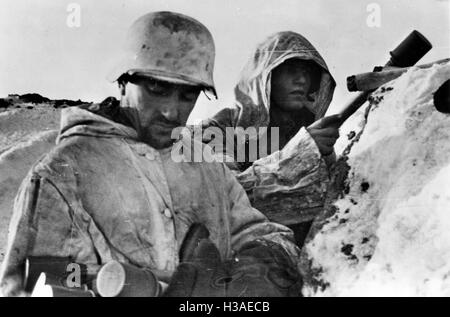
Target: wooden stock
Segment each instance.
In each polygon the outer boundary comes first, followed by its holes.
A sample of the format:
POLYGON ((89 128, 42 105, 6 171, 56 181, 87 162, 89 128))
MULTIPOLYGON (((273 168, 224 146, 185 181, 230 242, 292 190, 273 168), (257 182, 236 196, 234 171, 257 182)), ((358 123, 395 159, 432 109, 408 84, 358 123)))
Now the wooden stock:
MULTIPOLYGON (((374 90, 378 88, 384 84, 397 78, 408 71, 411 67, 402 68, 392 67, 388 67, 383 69, 383 71, 377 72, 371 72, 363 73, 347 77, 347 87, 349 91, 369 91, 374 90)), ((428 68, 436 64, 441 64, 449 62, 450 58, 447 58, 430 63, 421 65, 414 67, 425 69, 423 68, 428 68)))
POLYGON ((361 107, 367 100, 372 91, 365 91, 367 92, 362 92, 358 93, 355 97, 351 99, 339 114, 338 114, 340 118, 340 123, 342 124, 361 107))

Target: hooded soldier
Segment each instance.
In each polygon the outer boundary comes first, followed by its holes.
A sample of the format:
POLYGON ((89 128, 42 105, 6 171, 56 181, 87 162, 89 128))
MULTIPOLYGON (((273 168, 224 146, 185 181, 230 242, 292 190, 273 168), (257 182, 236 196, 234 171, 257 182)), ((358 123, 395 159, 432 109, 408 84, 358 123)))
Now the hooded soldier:
POLYGON ((10 229, 7 251, 0 275, 2 295, 17 295, 27 291, 25 261, 32 257, 62 257, 87 265, 102 265, 113 260, 142 269, 173 274, 166 295, 241 296, 276 296, 299 295, 301 281, 297 268, 299 249, 294 245, 292 232, 284 226, 271 222, 262 214, 251 206, 245 192, 228 169, 221 163, 198 163, 174 160, 172 149, 177 142, 172 137, 173 128, 184 126, 200 92, 204 90, 215 91, 212 77, 214 61, 214 43, 211 35, 204 25, 189 17, 171 12, 155 12, 144 15, 133 24, 128 34, 123 59, 110 79, 119 83, 121 98, 120 103, 108 98, 101 104, 63 109, 61 116, 61 124, 56 147, 35 164, 23 182, 16 198, 10 229), (199 250, 192 250, 193 258, 180 258, 181 247, 189 229, 194 224, 200 224, 209 232, 209 237, 199 250))
MULTIPOLYGON (((295 208, 303 211, 304 216, 300 215, 300 220, 279 218, 283 223, 294 223, 312 218, 311 210, 323 204, 324 193, 328 179, 328 165, 334 161, 333 146, 339 136, 337 116, 324 117, 331 101, 336 84, 323 58, 309 41, 299 34, 292 32, 279 32, 269 37, 258 46, 241 73, 241 77, 235 88, 235 107, 223 109, 212 118, 202 123, 204 128, 212 127, 221 129, 226 136, 225 142, 213 140, 208 143, 213 147, 222 149, 227 165, 238 173, 237 177, 253 201, 253 205, 258 207, 264 212, 274 214, 274 210, 267 210, 265 202, 270 200, 273 195, 294 194, 299 201, 295 208), (256 128, 256 134, 246 133, 242 139, 238 137, 239 132, 249 128, 256 128), (225 130, 235 128, 233 137, 225 130), (239 156, 244 151, 245 156, 239 156)), ((279 200, 278 212, 288 207, 279 200)))

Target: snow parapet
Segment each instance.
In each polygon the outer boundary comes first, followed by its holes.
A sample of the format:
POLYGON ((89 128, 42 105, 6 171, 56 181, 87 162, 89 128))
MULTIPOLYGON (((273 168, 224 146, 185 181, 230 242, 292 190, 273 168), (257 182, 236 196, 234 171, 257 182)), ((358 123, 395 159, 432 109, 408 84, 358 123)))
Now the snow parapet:
POLYGON ((341 138, 336 145, 337 153, 343 153, 333 174, 334 187, 329 190, 330 196, 323 215, 315 222, 309 241, 302 252, 305 265, 305 294, 315 296, 450 296, 450 115, 437 112, 433 104, 433 94, 450 76, 450 63, 425 69, 413 68, 398 79, 383 86, 373 94, 369 103, 347 122, 341 130, 341 138))

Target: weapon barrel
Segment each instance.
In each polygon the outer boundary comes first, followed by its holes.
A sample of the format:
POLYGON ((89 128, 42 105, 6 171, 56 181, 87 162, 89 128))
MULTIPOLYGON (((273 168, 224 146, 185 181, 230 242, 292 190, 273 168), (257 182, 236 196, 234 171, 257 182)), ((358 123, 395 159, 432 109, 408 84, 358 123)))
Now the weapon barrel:
MULTIPOLYGON (((431 43, 420 33, 414 29, 393 51, 390 52, 391 57, 385 66, 393 66, 406 67, 415 65, 432 47, 431 43)), ((373 90, 360 93, 349 102, 347 104, 339 114, 341 118, 341 124, 360 108, 367 100, 367 99, 373 90)))

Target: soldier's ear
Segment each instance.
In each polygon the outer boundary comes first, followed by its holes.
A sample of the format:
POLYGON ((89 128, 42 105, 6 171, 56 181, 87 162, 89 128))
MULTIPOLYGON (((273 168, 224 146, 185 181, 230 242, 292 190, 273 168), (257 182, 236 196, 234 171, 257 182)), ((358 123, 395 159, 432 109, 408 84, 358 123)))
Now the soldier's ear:
POLYGON ((121 96, 125 96, 126 92, 126 82, 122 81, 119 81, 118 84, 121 96))
POLYGON ((126 92, 126 85, 128 81, 129 83, 130 78, 128 74, 122 74, 117 80, 117 81, 121 96, 125 96, 126 92))

